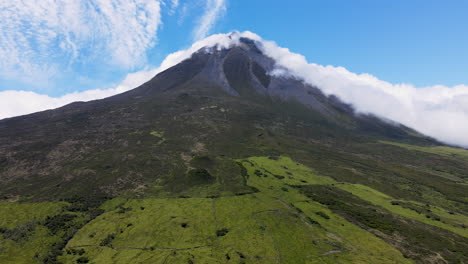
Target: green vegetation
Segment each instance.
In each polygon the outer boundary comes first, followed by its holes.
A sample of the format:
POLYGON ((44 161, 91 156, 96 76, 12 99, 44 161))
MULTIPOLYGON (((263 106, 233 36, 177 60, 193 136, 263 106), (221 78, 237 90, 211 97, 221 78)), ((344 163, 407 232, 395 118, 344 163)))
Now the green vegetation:
POLYGON ((0 202, 0 227, 10 229, 28 223, 28 222, 41 221, 45 220, 46 217, 55 215, 61 212, 69 204, 65 202, 55 202, 33 203, 20 203, 0 202))
POLYGON ((334 186, 316 185, 309 185, 307 186, 299 186, 298 189, 313 200, 329 207, 332 211, 361 226, 368 230, 375 230, 374 233, 396 247, 407 256, 419 262, 424 263, 432 261, 434 257, 441 255, 443 259, 449 263, 462 263, 468 258, 468 254, 464 250, 468 245, 468 240, 462 237, 446 231, 435 229, 430 226, 418 223, 409 219, 402 219, 379 207, 373 206, 368 202, 361 199, 353 195, 334 186))
MULTIPOLYGON (((329 184, 337 185, 336 186, 376 205, 384 208, 395 214, 410 218, 424 223, 442 228, 466 237, 468 237, 468 217, 458 213, 451 212, 437 206, 423 205, 430 208, 431 214, 427 214, 403 207, 404 203, 416 205, 422 205, 421 203, 401 200, 401 204, 391 204, 395 199, 371 188, 360 184, 353 184, 339 183, 328 177, 318 176, 310 169, 293 161, 286 157, 282 157, 276 161, 270 158, 253 158, 249 160, 255 161, 261 165, 265 171, 280 171, 283 176, 276 174, 276 178, 282 179, 284 177, 283 182, 289 185, 320 184, 324 185, 329 184), (427 215, 431 215, 434 217, 427 217, 427 215)), ((259 169, 253 172, 256 175, 265 175, 259 169)))
POLYGON ((416 220, 424 223, 442 228, 468 238, 468 217, 464 215, 452 213, 438 207, 411 201, 397 200, 366 186, 358 184, 340 184, 335 186, 349 192, 364 200, 368 201, 374 205, 382 207, 395 214, 416 220))
POLYGON ((166 138, 164 136, 164 132, 155 131, 151 131, 150 134, 151 135, 160 139, 160 140, 155 144, 160 145, 166 141, 166 138))
POLYGON ((420 146, 400 143, 396 142, 386 141, 379 141, 382 143, 393 145, 408 149, 409 150, 417 150, 417 151, 429 153, 454 158, 458 158, 468 160, 468 150, 457 148, 445 146, 420 146))
POLYGON ((48 217, 53 217, 61 213, 68 204, 63 202, 53 203, 49 202, 41 203, 18 203, 0 203, 0 263, 41 263, 41 261, 56 243, 60 243, 60 238, 48 229, 46 225, 48 217))
MULTIPOLYGON (((0 263, 40 263, 49 264, 58 263, 57 258, 63 254, 63 249, 68 241, 85 224, 100 214, 102 210, 95 208, 103 201, 101 200, 78 198, 71 198, 66 201, 53 203, 49 202, 43 203, 0 203, 0 263)), ((84 254, 82 251, 72 253, 80 255, 84 254)))
MULTIPOLYGON (((284 156, 254 157, 235 162, 204 156, 194 156, 190 162, 191 168, 182 175, 191 187, 166 198, 171 192, 155 192, 152 198, 137 199, 120 197, 109 200, 105 198, 94 199, 74 198, 58 203, 31 204, 3 203, 6 212, 16 212, 18 223, 5 226, 2 230, 2 244, 8 248, 0 257, 2 263, 192 263, 406 263, 444 260, 450 263, 463 263, 467 258, 463 250, 468 246, 466 238, 466 216, 436 206, 408 200, 394 198, 365 185, 338 182, 284 156), (221 174, 226 167, 239 174, 241 178, 233 178, 237 184, 244 183, 246 192, 219 192, 223 182, 230 178, 221 174), (35 222, 31 223, 26 211, 37 207, 35 222), (13 209, 22 207, 23 212, 13 209)), ((2 219, 4 223, 12 223, 14 219, 2 219)))
POLYGON ((79 230, 66 246, 65 253, 72 249, 86 249, 85 253, 81 256, 77 254, 65 254, 59 259, 65 263, 74 263, 83 257, 97 263, 123 263, 147 261, 153 263, 245 263, 359 263, 412 263, 401 255, 398 251, 370 233, 350 223, 320 204, 310 200, 287 184, 330 183, 331 179, 315 175, 311 170, 283 156, 276 159, 262 158, 254 158, 240 161, 244 168, 247 184, 258 189, 257 193, 210 198, 180 198, 127 200, 118 199, 106 202, 101 208, 106 208, 106 212, 79 230), (278 191, 288 187, 288 192, 278 191))
POLYGON ((189 180, 191 184, 195 185, 200 184, 207 184, 212 183, 216 180, 206 169, 200 168, 198 169, 193 169, 189 170, 188 175, 188 180, 189 180))

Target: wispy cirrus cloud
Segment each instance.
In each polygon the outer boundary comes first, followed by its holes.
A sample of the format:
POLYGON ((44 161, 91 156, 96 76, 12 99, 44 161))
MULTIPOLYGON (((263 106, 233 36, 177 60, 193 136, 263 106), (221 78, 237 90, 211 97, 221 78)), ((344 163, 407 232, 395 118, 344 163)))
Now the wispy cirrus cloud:
POLYGON ((207 37, 213 27, 218 20, 220 18, 224 15, 227 9, 226 4, 227 0, 206 0, 205 9, 203 15, 200 17, 196 27, 193 32, 193 37, 195 41, 197 41, 207 37))
POLYGON ((146 51, 156 44, 157 30, 161 23, 161 0, 81 0, 59 1, 37 0, 24 0, 22 1, 0 1, 0 73, 0 77, 7 79, 21 79, 36 82, 47 79, 76 63, 84 65, 90 61, 116 65, 124 69, 131 69, 144 63, 146 59, 146 51))
POLYGON ((170 7, 169 14, 171 15, 175 14, 176 11, 180 4, 179 0, 170 0, 170 7))

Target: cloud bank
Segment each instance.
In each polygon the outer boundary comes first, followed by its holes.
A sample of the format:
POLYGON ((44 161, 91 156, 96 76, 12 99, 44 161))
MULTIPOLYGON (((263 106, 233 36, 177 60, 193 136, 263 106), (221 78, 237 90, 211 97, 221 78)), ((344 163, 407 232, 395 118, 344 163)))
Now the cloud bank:
POLYGON ((81 61, 85 66, 87 61, 97 61, 107 64, 117 65, 126 69, 131 69, 145 62, 146 58, 145 51, 155 44, 158 27, 161 23, 161 6, 160 0, 79 0, 56 1, 44 0, 25 0, 21 1, 0 1, 0 73, 0 77, 10 79, 35 80, 46 80, 73 64, 81 61))
POLYGON ((257 41, 264 53, 276 61, 278 67, 269 74, 275 75, 293 76, 319 88, 327 95, 335 95, 345 102, 353 105, 358 112, 365 113, 371 113, 401 123, 422 133, 435 138, 446 143, 468 147, 468 86, 464 85, 449 87, 440 85, 427 87, 415 87, 409 84, 393 84, 381 80, 369 74, 355 74, 342 67, 324 66, 308 62, 305 57, 278 46, 273 42, 264 40, 254 33, 248 32, 241 33, 213 35, 195 43, 189 48, 169 55, 158 68, 131 74, 119 85, 112 89, 88 91, 83 93, 77 93, 58 98, 53 98, 33 93, 9 91, 0 93, 0 118, 57 107, 73 101, 85 101, 104 97, 128 90, 145 82, 158 73, 188 58, 199 49, 205 47, 226 48, 238 44, 241 37, 246 37, 257 41))

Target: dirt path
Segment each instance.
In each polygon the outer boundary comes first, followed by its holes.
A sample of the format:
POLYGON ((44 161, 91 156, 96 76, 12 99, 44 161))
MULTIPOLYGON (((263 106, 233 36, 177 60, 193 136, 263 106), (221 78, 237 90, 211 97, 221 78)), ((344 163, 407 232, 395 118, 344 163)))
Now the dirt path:
MULTIPOLYGON (((265 228, 265 232, 271 239, 274 247, 277 253, 277 263, 280 264, 282 263, 282 257, 281 252, 277 243, 275 239, 266 226, 261 223, 259 219, 255 216, 262 213, 271 212, 281 213, 281 211, 277 209, 269 209, 267 210, 257 211, 252 213, 251 215, 254 220, 257 224, 257 225, 262 226, 265 228)), ((258 200, 262 203, 268 206, 270 206, 269 205, 255 195, 253 195, 254 198, 258 200)))
POLYGON ((282 259, 281 252, 278 246, 276 241, 273 236, 269 231, 267 227, 260 222, 256 217, 256 215, 263 213, 271 212, 280 213, 280 211, 271 209, 272 210, 266 210, 254 212, 251 215, 254 220, 259 226, 263 226, 266 234, 270 237, 273 243, 275 249, 277 253, 277 262, 278 264, 282 263, 282 259))

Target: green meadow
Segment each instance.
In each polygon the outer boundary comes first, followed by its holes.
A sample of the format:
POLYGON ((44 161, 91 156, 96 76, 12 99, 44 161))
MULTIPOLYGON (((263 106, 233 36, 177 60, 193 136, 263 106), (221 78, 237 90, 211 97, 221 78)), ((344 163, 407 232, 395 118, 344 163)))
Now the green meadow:
MULTIPOLYGON (((432 250, 437 250, 443 242, 424 241, 424 232, 428 230, 443 237, 450 232, 454 237, 447 238, 461 241, 468 236, 466 228, 467 217, 436 206, 394 198, 364 185, 338 182, 332 178, 318 175, 314 170, 298 163, 285 156, 274 157, 254 157, 236 160, 246 184, 255 191, 206 196, 220 183, 199 184, 188 192, 190 196, 171 196, 166 192, 156 193, 151 197, 136 199, 129 195, 112 199, 99 204, 92 201, 80 201, 49 203, 0 203, 0 227, 2 231, 0 249, 0 263, 126 263, 330 263, 409 263, 427 261, 426 254, 434 260, 447 260, 436 253, 414 253, 418 250, 397 241, 398 236, 419 237, 432 250), (406 230, 404 225, 416 227, 414 233, 395 235, 406 230), (349 213, 350 206, 359 213, 349 213), (412 250, 405 252, 405 245, 412 250)), ((453 259, 463 259, 463 255, 452 255, 453 259)))
POLYGON ((59 260, 65 263, 75 263, 81 258, 86 258, 95 263, 145 263, 342 263, 412 263, 397 250, 372 234, 347 221, 320 204, 312 201, 290 185, 329 184, 333 183, 332 179, 315 175, 311 170, 294 162, 288 158, 282 157, 275 160, 264 158, 253 158, 239 161, 246 169, 247 184, 258 189, 257 193, 251 194, 206 198, 167 198, 135 199, 110 201, 102 206, 107 211, 79 230, 66 246, 65 253, 59 260), (72 253, 80 249, 85 251, 82 255, 72 253))
POLYGON ((468 160, 468 150, 457 148, 445 146, 420 146, 400 143, 388 141, 379 141, 382 143, 401 147, 410 150, 414 150, 438 155, 445 156, 453 158, 458 158, 468 160))

